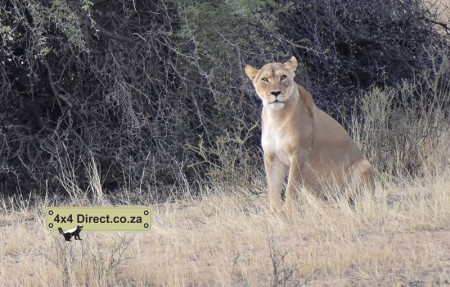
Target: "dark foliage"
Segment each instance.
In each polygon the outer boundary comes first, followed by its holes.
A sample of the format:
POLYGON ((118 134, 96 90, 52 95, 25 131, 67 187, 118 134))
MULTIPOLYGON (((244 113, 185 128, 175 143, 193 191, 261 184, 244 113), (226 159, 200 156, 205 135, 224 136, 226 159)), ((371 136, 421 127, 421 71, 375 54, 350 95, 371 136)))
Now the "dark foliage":
POLYGON ((377 0, 371 1, 355 1, 342 0, 338 1, 296 1, 292 8, 281 17, 283 27, 280 31, 287 37, 295 39, 295 52, 304 63, 307 68, 311 88, 317 96, 317 102, 325 108, 330 107, 334 109, 338 106, 347 110, 351 110, 354 99, 369 88, 374 87, 396 86, 405 80, 411 80, 415 74, 422 72, 424 68, 430 66, 429 49, 440 37, 437 33, 434 25, 430 24, 430 19, 435 19, 436 15, 429 9, 425 7, 423 1, 419 0, 395 1, 377 0))
POLYGON ((85 11, 78 1, 65 2, 41 1, 28 5, 20 1, 6 1, 5 13, 9 15, 12 28, 9 39, 2 39, 6 45, 2 51, 2 127, 3 191, 42 191, 49 187, 53 193, 61 190, 61 176, 73 175, 69 178, 84 187, 87 183, 87 166, 93 157, 98 162, 103 175, 102 182, 105 188, 116 189, 126 182, 149 184, 154 188, 160 185, 174 185, 181 168, 174 163, 183 161, 185 156, 180 134, 187 140, 194 135, 188 133, 195 124, 189 117, 181 118, 185 112, 186 99, 176 94, 180 81, 174 71, 177 65, 176 55, 170 49, 175 46, 175 31, 179 25, 174 8, 161 2, 149 1, 124 2, 116 1, 104 1, 85 11), (47 20, 45 12, 52 13, 47 20))
POLYGON ((260 165, 258 132, 259 102, 242 71, 245 61, 256 65, 275 60, 284 60, 294 53, 302 62, 300 80, 313 91, 320 106, 337 105, 350 106, 355 96, 373 85, 393 85, 427 67, 426 48, 440 36, 433 31, 434 16, 417 1, 296 1, 289 3, 265 0, 208 2, 163 0, 151 1, 2 0, 0 8, 0 42, 0 192, 8 194, 49 192, 61 194, 67 191, 69 182, 82 188, 89 187, 90 162, 96 162, 100 171, 103 188, 110 191, 131 190, 149 190, 155 199, 165 198, 180 186, 207 182, 218 175, 211 170, 223 170, 225 180, 235 180, 243 166, 260 165), (225 165, 222 150, 231 161, 225 165))

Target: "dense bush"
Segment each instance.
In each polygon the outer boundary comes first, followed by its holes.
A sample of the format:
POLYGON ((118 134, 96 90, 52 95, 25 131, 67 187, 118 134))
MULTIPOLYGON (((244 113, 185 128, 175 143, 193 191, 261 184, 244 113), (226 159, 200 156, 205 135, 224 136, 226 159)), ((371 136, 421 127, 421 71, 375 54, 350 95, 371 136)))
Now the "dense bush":
POLYGON ((350 107, 355 97, 374 85, 385 86, 395 85, 432 65, 426 54, 432 45, 449 45, 434 29, 436 18, 420 1, 315 1, 235 0, 227 1, 159 0, 155 1, 65 0, 2 0, 0 8, 0 38, 2 45, 0 55, 0 193, 65 193, 68 182, 81 188, 89 187, 89 164, 96 161, 104 189, 114 191, 125 189, 149 191, 154 198, 168 197, 181 186, 207 182, 213 180, 236 181, 253 177, 241 171, 243 166, 261 166, 259 150, 259 102, 242 71, 245 62, 260 65, 269 61, 286 59, 293 54, 302 59, 299 80, 312 90, 319 105, 335 110, 336 106, 350 107))
POLYGON ((280 19, 283 28, 279 30, 287 37, 293 39, 293 44, 296 53, 304 63, 310 88, 320 98, 316 99, 322 107, 342 107, 348 110, 353 106, 354 99, 361 95, 361 91, 365 91, 374 86, 382 87, 389 86, 396 86, 406 80, 412 79, 416 73, 420 73, 431 65, 431 60, 428 53, 430 47, 436 46, 441 37, 436 33, 436 26, 431 23, 432 19, 436 19, 436 11, 430 9, 420 0, 392 1, 377 0, 373 1, 358 1, 340 0, 338 1, 297 1, 280 19))
POLYGON ((357 118, 356 112, 353 116, 353 134, 365 154, 370 158, 373 165, 379 170, 389 175, 401 178, 435 174, 449 166, 450 162, 448 158, 450 154, 448 143, 450 135, 450 83, 449 79, 450 73, 450 50, 441 50, 429 53, 430 59, 434 59, 433 64, 429 69, 416 76, 413 81, 403 82, 398 88, 375 88, 363 96, 359 101, 361 116, 357 118))

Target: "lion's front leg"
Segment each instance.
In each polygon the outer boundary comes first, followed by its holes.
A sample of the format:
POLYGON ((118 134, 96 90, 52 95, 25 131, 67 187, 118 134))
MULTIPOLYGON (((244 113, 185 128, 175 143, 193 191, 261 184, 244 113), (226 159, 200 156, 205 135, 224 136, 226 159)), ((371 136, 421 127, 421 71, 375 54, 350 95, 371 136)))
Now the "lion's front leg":
POLYGON ((288 182, 286 190, 286 195, 285 199, 287 208, 290 209, 293 207, 293 203, 297 200, 297 191, 301 188, 303 183, 301 171, 302 171, 306 161, 309 153, 305 148, 294 153, 290 157, 290 164, 288 182))
POLYGON ((286 176, 287 167, 278 159, 274 153, 264 153, 264 160, 266 176, 267 179, 268 193, 270 205, 270 209, 273 211, 277 211, 281 210, 282 202, 281 194, 285 176, 286 176))

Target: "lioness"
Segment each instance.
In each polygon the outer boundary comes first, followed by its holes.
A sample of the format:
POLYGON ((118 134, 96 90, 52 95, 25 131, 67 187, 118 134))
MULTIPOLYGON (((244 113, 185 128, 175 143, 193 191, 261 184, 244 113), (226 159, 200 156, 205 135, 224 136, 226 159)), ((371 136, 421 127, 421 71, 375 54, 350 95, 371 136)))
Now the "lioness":
POLYGON ((272 63, 264 65, 260 70, 246 64, 245 72, 252 81, 258 95, 263 102, 262 117, 262 133, 261 140, 264 153, 264 160, 271 210, 277 210, 282 204, 282 187, 288 170, 288 181, 285 194, 285 202, 289 207, 296 197, 296 191, 304 185, 310 190, 323 195, 323 191, 330 187, 339 187, 346 191, 350 200, 354 190, 359 189, 364 185, 373 192, 374 182, 372 168, 369 162, 363 158, 355 143, 342 126, 335 120, 315 105, 311 95, 300 85, 293 81, 298 64, 296 58, 292 57, 289 61, 282 63, 272 63))

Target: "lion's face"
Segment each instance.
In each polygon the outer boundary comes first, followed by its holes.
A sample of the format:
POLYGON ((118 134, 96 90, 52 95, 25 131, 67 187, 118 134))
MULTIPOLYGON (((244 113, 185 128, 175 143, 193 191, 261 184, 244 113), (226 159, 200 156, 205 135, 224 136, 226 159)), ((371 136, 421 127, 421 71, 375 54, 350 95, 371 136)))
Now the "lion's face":
POLYGON ((271 63, 264 66, 259 70, 251 66, 247 65, 245 69, 246 73, 252 81, 256 90, 257 95, 262 99, 263 105, 274 111, 281 110, 290 99, 294 92, 296 85, 294 81, 294 77, 297 64, 298 63, 294 56, 287 63, 271 63))

